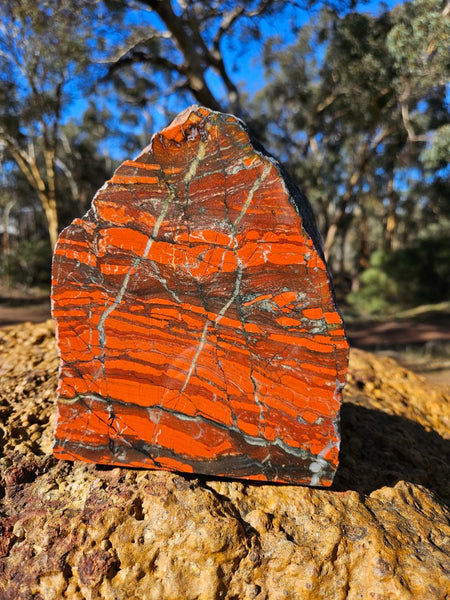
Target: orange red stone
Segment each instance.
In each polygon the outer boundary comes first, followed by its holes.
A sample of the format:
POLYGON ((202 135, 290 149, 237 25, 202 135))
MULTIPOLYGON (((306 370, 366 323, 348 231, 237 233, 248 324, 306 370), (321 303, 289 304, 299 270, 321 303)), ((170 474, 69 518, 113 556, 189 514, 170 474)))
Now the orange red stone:
POLYGON ((320 248, 318 234, 308 203, 275 162, 258 146, 254 146, 243 124, 234 117, 192 106, 152 139, 151 144, 134 161, 126 160, 97 194, 88 213, 62 232, 54 253, 52 303, 61 362, 54 452, 59 459, 79 459, 105 464, 164 469, 231 477, 329 486, 338 463, 340 404, 348 357, 348 347, 341 318, 336 308, 330 281, 320 248))

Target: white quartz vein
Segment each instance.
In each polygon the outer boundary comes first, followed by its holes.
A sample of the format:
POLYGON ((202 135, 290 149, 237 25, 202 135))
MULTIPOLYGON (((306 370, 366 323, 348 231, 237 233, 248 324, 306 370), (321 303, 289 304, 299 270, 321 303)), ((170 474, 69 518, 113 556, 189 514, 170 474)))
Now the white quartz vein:
MULTIPOLYGON (((106 341, 105 336, 105 324, 106 320, 111 314, 120 304, 125 294, 131 277, 137 270, 140 264, 148 255, 155 239, 159 232, 162 223, 166 215, 170 205, 175 196, 175 191, 169 186, 169 194, 164 202, 162 209, 155 224, 147 242, 142 255, 137 257, 133 262, 132 266, 126 274, 121 287, 118 293, 111 304, 106 308, 101 317, 98 325, 99 339, 102 349, 102 358, 104 358, 106 341)), ((196 171, 201 160, 204 158, 206 150, 206 144, 200 140, 198 151, 196 156, 192 161, 185 178, 185 182, 187 186, 195 175, 196 171)))
POLYGON ((234 247, 233 251, 236 257, 237 263, 236 279, 234 289, 232 295, 219 312, 217 316, 214 320, 207 319, 203 329, 198 348, 194 355, 184 383, 180 391, 180 395, 185 390, 193 373, 200 355, 206 342, 207 329, 210 324, 217 326, 222 318, 239 295, 240 285, 242 280, 243 270, 243 265, 237 253, 236 227, 242 219, 247 211, 253 199, 255 193, 260 187, 271 170, 271 165, 266 165, 262 174, 254 183, 248 194, 247 198, 237 218, 231 225, 232 238, 234 247))

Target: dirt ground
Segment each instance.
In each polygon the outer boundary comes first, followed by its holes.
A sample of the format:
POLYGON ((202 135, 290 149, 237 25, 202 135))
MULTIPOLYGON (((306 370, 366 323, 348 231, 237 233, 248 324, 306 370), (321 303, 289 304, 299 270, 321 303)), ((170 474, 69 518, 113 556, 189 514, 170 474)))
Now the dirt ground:
MULTIPOLYGON (((430 313, 421 311, 409 318, 385 321, 348 321, 346 326, 351 346, 394 358, 403 366, 423 376, 438 385, 450 386, 450 315, 447 311, 430 313)), ((41 297, 33 300, 17 297, 7 301, 0 302, 0 328, 27 322, 38 323, 50 318, 50 301, 41 297)))
POLYGON ((392 357, 403 366, 425 377, 437 385, 450 386, 450 302, 437 305, 419 307, 398 315, 396 319, 372 321, 348 321, 346 326, 351 346, 374 352, 375 354, 392 357))
POLYGON ((12 325, 16 325, 25 322, 29 322, 36 323, 44 321, 50 318, 50 302, 48 299, 47 301, 39 302, 35 304, 31 304, 14 306, 3 304, 5 305, 0 305, 0 328, 12 325))

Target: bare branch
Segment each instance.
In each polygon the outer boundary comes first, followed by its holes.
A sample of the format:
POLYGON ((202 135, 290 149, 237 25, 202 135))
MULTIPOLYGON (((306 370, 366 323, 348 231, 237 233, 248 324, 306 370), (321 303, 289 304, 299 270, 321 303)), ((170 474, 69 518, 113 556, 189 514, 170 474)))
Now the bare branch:
POLYGON ((251 11, 246 11, 246 16, 252 18, 256 16, 259 16, 265 12, 271 5, 276 4, 277 0, 262 0, 258 7, 255 9, 251 11))
POLYGON ((315 136, 312 135, 308 137, 308 139, 309 145, 311 149, 313 154, 316 158, 318 160, 322 163, 324 158, 323 154, 319 149, 317 141, 315 137, 315 136))
POLYGON ((237 5, 229 12, 224 15, 221 23, 219 28, 216 33, 213 42, 213 52, 220 52, 220 43, 224 34, 231 28, 234 23, 245 11, 244 7, 237 5))
POLYGON ((131 52, 137 50, 140 44, 143 44, 150 41, 154 39, 170 39, 171 37, 170 32, 158 32, 156 31, 151 34, 142 35, 139 39, 135 40, 131 40, 125 48, 120 48, 116 54, 112 59, 95 61, 99 64, 107 64, 114 63, 118 62, 131 52))
POLYGON ((31 152, 27 152, 20 147, 15 139, 9 135, 2 129, 0 129, 0 138, 5 144, 7 149, 29 183, 38 193, 45 193, 46 188, 45 183, 40 174, 36 164, 36 160, 34 154, 34 147, 28 147, 31 152))
POLYGON ((331 105, 333 104, 333 103, 339 96, 344 94, 344 92, 342 91, 336 90, 326 98, 320 103, 318 105, 316 108, 316 113, 320 113, 331 105))
POLYGON ((187 31, 183 18, 178 16, 174 11, 172 6, 171 1, 159 2, 156 0, 141 0, 141 2, 154 9, 172 35, 172 39, 181 53, 184 59, 184 72, 188 83, 193 94, 200 103, 215 110, 221 110, 220 104, 214 95, 207 83, 205 77, 205 61, 204 54, 212 57, 199 32, 198 31, 194 39, 192 28, 187 31))
POLYGON ((251 10, 247 10, 242 6, 237 6, 227 13, 223 15, 222 21, 215 35, 213 42, 213 52, 219 51, 219 46, 224 34, 226 34, 236 21, 242 16, 249 18, 253 18, 262 15, 270 6, 274 4, 276 0, 262 0, 257 8, 251 10))
POLYGON ((381 128, 379 132, 376 134, 374 138, 370 144, 367 148, 369 154, 374 152, 383 141, 393 132, 393 128, 381 128))
POLYGON ((56 157, 54 161, 55 166, 61 170, 65 176, 69 184, 71 190, 72 196, 75 199, 79 198, 79 189, 75 179, 72 173, 65 163, 61 159, 56 157))
POLYGON ((408 135, 408 140, 411 142, 425 142, 428 140, 427 136, 421 135, 423 136, 417 136, 411 123, 409 113, 409 109, 406 102, 402 101, 401 104, 401 109, 402 119, 403 123, 408 135))
POLYGON ((160 55, 154 55, 145 50, 134 49, 115 61, 110 63, 107 76, 127 65, 139 63, 150 63, 165 69, 174 70, 183 75, 187 74, 186 73, 184 65, 179 65, 160 55))

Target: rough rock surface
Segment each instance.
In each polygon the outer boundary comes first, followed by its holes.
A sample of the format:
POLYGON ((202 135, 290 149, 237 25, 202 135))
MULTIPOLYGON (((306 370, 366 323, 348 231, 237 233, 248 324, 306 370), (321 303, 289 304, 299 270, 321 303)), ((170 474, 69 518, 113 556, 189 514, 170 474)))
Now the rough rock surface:
POLYGON ((348 361, 348 346, 340 314, 336 310, 331 284, 318 242, 319 235, 308 203, 283 172, 279 164, 251 141, 243 123, 232 116, 191 106, 158 134, 134 161, 126 160, 95 196, 91 209, 62 232, 54 253, 52 301, 61 360, 55 453, 61 459, 82 459, 101 464, 156 468, 218 476, 330 486, 337 464, 340 439, 338 428, 341 393, 348 361))
POLYGON ((56 461, 51 450, 58 362, 52 322, 0 330, 0 492, 0 600, 112 599, 116 600, 305 599, 445 600, 450 590, 450 526, 446 503, 450 498, 449 440, 449 398, 441 388, 429 386, 425 380, 398 366, 392 359, 382 359, 353 349, 342 411, 342 437, 341 460, 332 488, 326 490, 296 486, 236 482, 164 472, 100 466, 79 462, 56 461))

